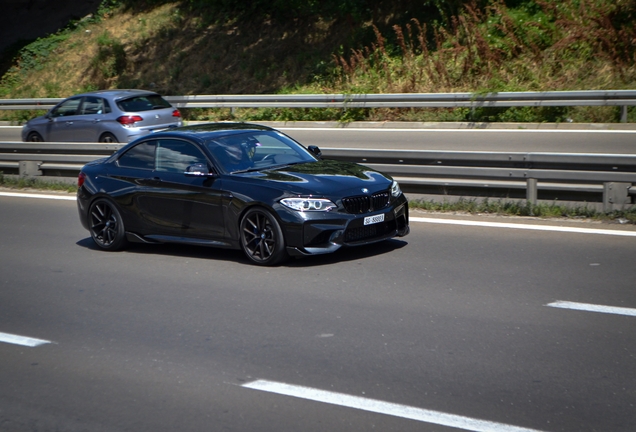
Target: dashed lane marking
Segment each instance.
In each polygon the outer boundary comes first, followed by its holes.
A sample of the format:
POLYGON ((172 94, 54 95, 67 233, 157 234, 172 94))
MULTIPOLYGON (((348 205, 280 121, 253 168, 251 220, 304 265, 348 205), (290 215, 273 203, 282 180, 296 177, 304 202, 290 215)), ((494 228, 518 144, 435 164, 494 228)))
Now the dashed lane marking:
POLYGON ((242 385, 242 387, 288 396, 335 405, 371 412, 404 418, 417 421, 477 432, 536 432, 536 430, 506 424, 483 420, 440 412, 366 398, 311 388, 264 380, 258 380, 242 385))
POLYGON ((636 316, 636 309, 630 308, 607 306, 592 304, 563 301, 556 301, 545 305, 550 307, 583 311, 630 316, 636 316))
POLYGON ((34 347, 45 344, 51 343, 50 341, 11 334, 5 333, 0 332, 0 342, 30 347, 34 347))

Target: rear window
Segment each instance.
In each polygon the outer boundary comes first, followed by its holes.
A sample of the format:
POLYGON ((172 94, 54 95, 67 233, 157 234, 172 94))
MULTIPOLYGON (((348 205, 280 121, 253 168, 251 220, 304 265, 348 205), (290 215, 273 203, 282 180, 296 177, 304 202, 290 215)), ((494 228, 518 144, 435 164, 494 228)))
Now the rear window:
POLYGON ((159 95, 144 95, 142 96, 137 96, 118 101, 117 105, 123 112, 138 112, 147 111, 155 109, 162 109, 171 107, 170 103, 168 102, 159 95))

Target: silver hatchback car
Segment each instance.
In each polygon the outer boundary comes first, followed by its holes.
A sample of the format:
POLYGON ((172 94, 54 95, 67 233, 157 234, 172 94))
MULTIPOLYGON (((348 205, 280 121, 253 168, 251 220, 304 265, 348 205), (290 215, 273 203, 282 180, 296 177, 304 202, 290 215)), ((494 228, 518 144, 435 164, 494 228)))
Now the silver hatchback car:
POLYGON ((141 90, 104 90, 75 95, 61 102, 50 110, 46 115, 29 120, 22 128, 22 141, 39 142, 43 141, 66 142, 117 142, 126 143, 138 137, 157 131, 183 125, 181 113, 157 93, 141 90))

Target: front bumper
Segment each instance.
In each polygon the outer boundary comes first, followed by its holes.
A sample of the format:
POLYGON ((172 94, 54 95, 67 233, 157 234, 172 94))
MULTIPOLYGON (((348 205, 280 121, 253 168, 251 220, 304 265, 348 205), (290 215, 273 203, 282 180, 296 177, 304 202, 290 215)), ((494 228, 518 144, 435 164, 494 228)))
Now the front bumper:
POLYGON ((402 194, 388 207, 380 211, 362 214, 330 213, 306 213, 306 219, 300 224, 290 224, 285 226, 286 235, 287 251, 291 256, 303 256, 330 253, 344 246, 360 246, 407 235, 410 231, 409 225, 408 202, 402 194), (365 225, 365 217, 384 214, 384 218, 382 222, 365 225))

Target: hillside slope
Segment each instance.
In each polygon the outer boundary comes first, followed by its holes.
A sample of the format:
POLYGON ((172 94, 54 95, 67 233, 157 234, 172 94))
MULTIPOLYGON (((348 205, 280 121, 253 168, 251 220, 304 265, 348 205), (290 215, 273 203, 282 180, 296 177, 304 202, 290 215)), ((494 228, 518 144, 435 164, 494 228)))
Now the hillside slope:
MULTIPOLYGON (((249 10, 214 8, 233 3, 219 0, 150 1, 138 3, 110 0, 111 7, 99 7, 100 14, 50 38, 26 46, 0 83, 0 97, 59 97, 85 90, 114 87, 150 88, 165 94, 234 94, 290 92, 343 93, 563 90, 636 88, 636 0, 510 1, 511 7, 500 0, 441 2, 343 0, 339 2, 272 2, 270 9, 258 8, 265 0, 255 0, 249 10), (443 4, 456 5, 454 10, 441 10, 443 4), (363 4, 374 8, 354 9, 363 4)), ((478 116, 483 120, 546 121, 616 121, 619 112, 613 108, 552 109, 462 110, 349 110, 345 113, 325 110, 268 110, 247 114, 264 119, 361 119, 458 120, 478 116)), ((195 113, 199 116, 215 116, 215 112, 195 113)))

